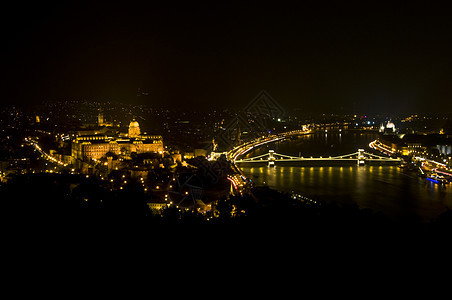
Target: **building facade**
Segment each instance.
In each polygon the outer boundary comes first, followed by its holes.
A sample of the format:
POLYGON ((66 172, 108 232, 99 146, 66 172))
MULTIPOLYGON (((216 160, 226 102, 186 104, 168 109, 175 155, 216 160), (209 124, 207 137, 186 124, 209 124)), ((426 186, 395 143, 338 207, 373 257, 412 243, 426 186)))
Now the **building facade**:
POLYGON ((141 132, 139 125, 139 124, 134 118, 131 123, 129 125, 128 134, 129 138, 138 138, 140 136, 141 132))
POLYGON ((93 160, 97 160, 106 157, 107 153, 110 153, 127 158, 131 157, 132 153, 140 154, 147 153, 163 153, 164 148, 162 136, 158 135, 141 135, 139 125, 135 120, 130 123, 129 130, 129 138, 120 138, 110 137, 104 134, 85 135, 79 136, 72 142, 72 155, 73 159, 78 159, 86 161, 93 160))

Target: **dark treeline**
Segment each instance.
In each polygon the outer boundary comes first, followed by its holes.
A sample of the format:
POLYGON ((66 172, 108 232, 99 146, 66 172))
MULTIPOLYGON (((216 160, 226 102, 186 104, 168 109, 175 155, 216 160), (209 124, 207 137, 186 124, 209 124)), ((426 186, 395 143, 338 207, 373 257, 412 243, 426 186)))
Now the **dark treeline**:
POLYGON ((193 225, 204 224, 227 225, 245 225, 254 228, 264 228, 318 232, 330 234, 401 235, 426 235, 433 234, 448 235, 452 227, 452 211, 448 209, 433 222, 425 223, 416 218, 403 221, 395 221, 380 213, 376 213, 368 209, 361 209, 356 205, 339 206, 335 203, 326 203, 294 200, 290 195, 266 188, 254 188, 252 192, 243 196, 233 196, 221 199, 212 204, 212 210, 202 213, 197 210, 180 208, 174 205, 158 211, 150 210, 146 203, 148 198, 139 183, 132 181, 122 191, 111 191, 102 187, 93 179, 85 180, 69 175, 34 174, 18 176, 0 189, 0 197, 2 204, 2 218, 29 225, 54 222, 79 224, 85 222, 93 224, 97 222, 118 223, 132 222, 151 227, 161 225, 193 225), (74 181, 79 181, 75 186, 74 181))

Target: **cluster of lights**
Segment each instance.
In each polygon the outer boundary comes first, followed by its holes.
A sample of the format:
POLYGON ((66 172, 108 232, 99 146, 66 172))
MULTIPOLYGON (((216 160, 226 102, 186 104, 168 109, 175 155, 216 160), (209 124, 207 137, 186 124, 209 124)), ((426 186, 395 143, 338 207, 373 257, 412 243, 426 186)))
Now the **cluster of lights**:
MULTIPOLYGON (((164 196, 165 199, 164 199, 168 206, 168 207, 172 205, 173 205, 173 203, 169 197, 170 196, 166 193, 164 196)), ((176 204, 176 208, 179 208, 178 204, 177 206, 176 204)), ((188 192, 187 192, 184 194, 188 194, 188 192)))
POLYGON ((413 121, 413 120, 418 118, 418 115, 412 115, 406 118, 401 120, 401 122, 409 122, 413 121))
POLYGON ((243 188, 244 184, 244 183, 241 176, 236 174, 237 175, 231 176, 227 176, 227 178, 232 184, 235 190, 239 191, 243 188))
POLYGON ((303 202, 307 202, 317 204, 317 201, 309 198, 305 196, 299 194, 293 193, 292 194, 292 199, 297 200, 299 200, 303 202))
POLYGON ((415 157, 415 159, 420 161, 427 162, 434 164, 435 164, 440 167, 445 168, 447 171, 447 165, 433 160, 427 159, 423 157, 415 157))
MULTIPOLYGON (((306 134, 310 132, 307 125, 303 125, 301 129, 278 134, 269 135, 268 137, 263 136, 235 147, 227 153, 227 158, 233 162, 235 162, 239 156, 241 156, 245 154, 253 149, 262 145, 280 140, 283 140, 291 136, 296 135, 306 134)), ((240 191, 244 184, 240 179, 240 176, 236 175, 237 176, 229 177, 228 175, 227 179, 232 183, 236 191, 239 187, 240 191)), ((234 168, 240 173, 241 173, 240 169, 237 167, 234 168)), ((247 180, 242 174, 243 180, 247 180)))
POLYGON ((269 143, 284 139, 290 136, 304 134, 306 134, 310 132, 306 125, 303 125, 303 129, 299 130, 295 130, 279 134, 271 135, 266 137, 264 136, 261 137, 233 148, 228 154, 228 157, 235 161, 240 156, 245 154, 255 148, 263 145, 269 143))
MULTIPOLYGON (((414 159, 422 162, 422 167, 425 167, 425 163, 428 162, 434 164, 440 168, 442 168, 445 170, 441 171, 437 169, 439 168, 434 168, 433 170, 439 173, 441 173, 445 175, 452 176, 452 174, 444 171, 449 171, 446 164, 442 163, 422 157, 418 156, 415 156, 414 159)), ((396 153, 396 149, 390 148, 378 142, 378 140, 375 140, 369 144, 369 147, 376 150, 386 153, 389 152, 390 154, 394 154, 396 153)), ((424 172, 420 169, 423 174, 424 172)))
POLYGON ((141 176, 140 181, 142 186, 145 192, 147 192, 148 189, 146 187, 144 182, 144 178, 142 177, 141 176))
POLYGON ((32 140, 27 140, 29 139, 25 138, 25 141, 30 142, 45 158, 54 163, 56 163, 62 166, 66 166, 69 165, 65 163, 56 159, 50 155, 44 152, 38 144, 32 140))
POLYGON ((396 149, 392 148, 390 148, 382 144, 377 140, 376 140, 369 143, 369 147, 378 151, 384 152, 385 153, 389 152, 389 154, 394 154, 396 153, 396 149))

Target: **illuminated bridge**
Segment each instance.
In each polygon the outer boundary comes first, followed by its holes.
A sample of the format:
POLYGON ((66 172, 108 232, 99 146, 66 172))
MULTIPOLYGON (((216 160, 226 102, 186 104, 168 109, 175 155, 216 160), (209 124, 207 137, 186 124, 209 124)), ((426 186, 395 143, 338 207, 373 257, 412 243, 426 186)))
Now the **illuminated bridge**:
POLYGON ((331 161, 355 161, 359 165, 363 165, 367 162, 393 162, 397 163, 401 161, 401 160, 397 158, 385 157, 365 152, 364 149, 358 149, 358 151, 354 153, 337 156, 321 157, 297 157, 276 153, 272 150, 265 154, 253 157, 241 159, 236 159, 234 163, 261 163, 265 162, 268 163, 268 166, 273 166, 277 162, 296 162, 331 161))

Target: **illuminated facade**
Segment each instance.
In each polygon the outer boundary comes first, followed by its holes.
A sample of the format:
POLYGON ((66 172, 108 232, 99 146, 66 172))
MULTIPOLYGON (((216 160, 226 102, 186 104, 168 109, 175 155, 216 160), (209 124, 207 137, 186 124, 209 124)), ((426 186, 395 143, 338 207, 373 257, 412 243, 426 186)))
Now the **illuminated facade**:
POLYGON ((163 143, 162 136, 158 135, 141 135, 138 123, 134 120, 130 124, 128 132, 129 132, 129 138, 120 138, 110 137, 104 134, 99 134, 78 136, 72 143, 72 156, 74 159, 87 160, 98 160, 105 157, 109 152, 126 158, 130 158, 132 153, 140 154, 147 153, 163 153, 163 143))
POLYGON ((102 112, 99 112, 98 117, 98 124, 99 126, 103 126, 104 124, 104 116, 102 112))
POLYGON ((129 125, 128 134, 129 138, 137 138, 139 137, 141 133, 140 129, 139 124, 134 118, 129 125))
POLYGON ((390 121, 388 121, 385 127, 382 122, 379 129, 379 132, 384 133, 396 133, 397 130, 394 123, 390 121))
POLYGON ((101 127, 111 127, 115 126, 114 122, 108 122, 105 117, 102 111, 100 109, 98 114, 97 121, 97 125, 101 127))

